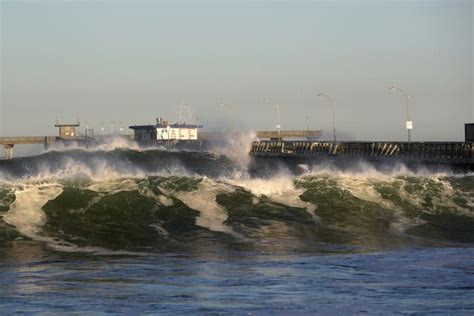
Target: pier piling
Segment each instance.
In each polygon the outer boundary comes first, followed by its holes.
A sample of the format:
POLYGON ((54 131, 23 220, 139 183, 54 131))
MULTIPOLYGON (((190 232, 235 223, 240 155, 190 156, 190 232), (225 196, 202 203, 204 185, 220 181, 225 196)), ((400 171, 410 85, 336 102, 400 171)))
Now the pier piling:
POLYGON ((12 159, 13 157, 13 150, 14 144, 4 144, 4 153, 5 159, 12 159))

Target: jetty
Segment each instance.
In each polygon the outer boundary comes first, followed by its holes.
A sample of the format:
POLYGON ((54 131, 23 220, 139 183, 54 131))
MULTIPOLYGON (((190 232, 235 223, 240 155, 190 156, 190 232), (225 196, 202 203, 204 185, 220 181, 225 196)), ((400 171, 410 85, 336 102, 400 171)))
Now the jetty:
POLYGON ((8 160, 13 158, 13 150, 16 145, 43 145, 45 149, 59 145, 65 147, 73 145, 88 147, 103 143, 107 138, 114 137, 122 137, 128 140, 133 140, 133 135, 106 135, 94 136, 87 128, 85 134, 78 133, 76 130, 80 125, 79 123, 67 124, 60 124, 58 121, 54 126, 58 128, 58 136, 22 136, 0 137, 0 146, 3 146, 4 150, 4 158, 8 160))
POLYGON ((474 166, 474 143, 470 142, 340 142, 318 141, 257 141, 252 144, 250 153, 252 156, 265 157, 273 157, 296 158, 309 161, 320 160, 326 158, 357 158, 372 161, 382 161, 397 160, 407 162, 434 163, 445 164, 456 164, 474 166))
POLYGON ((15 145, 34 144, 43 144, 45 148, 48 148, 50 145, 55 144, 58 137, 52 136, 23 136, 19 137, 0 137, 0 145, 3 145, 4 149, 4 153, 5 159, 13 159, 13 149, 15 145))

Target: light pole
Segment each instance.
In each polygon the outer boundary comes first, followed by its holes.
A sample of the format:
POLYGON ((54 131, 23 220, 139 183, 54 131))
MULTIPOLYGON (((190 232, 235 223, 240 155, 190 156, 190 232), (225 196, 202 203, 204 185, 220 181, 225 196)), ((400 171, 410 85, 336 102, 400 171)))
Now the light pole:
MULTIPOLYGON (((277 123, 276 127, 277 131, 278 138, 280 141, 281 137, 281 134, 280 129, 281 131, 280 114, 280 105, 278 104, 276 105, 277 123)), ((267 99, 264 101, 267 103, 271 102, 271 100, 267 99)))
POLYGON ((85 121, 85 135, 86 137, 89 136, 88 133, 89 135, 88 130, 89 130, 88 121, 85 121))
POLYGON ((408 142, 411 142, 411 131, 413 128, 413 123, 411 119, 410 106, 410 96, 408 95, 403 91, 399 88, 395 86, 392 86, 388 88, 391 91, 397 91, 399 92, 405 97, 406 103, 407 118, 406 125, 408 136, 408 142))
POLYGON ((333 141, 336 142, 336 103, 335 99, 327 95, 322 93, 318 93, 317 96, 320 97, 324 97, 328 99, 332 102, 333 110, 333 119, 332 117, 333 123, 333 141))

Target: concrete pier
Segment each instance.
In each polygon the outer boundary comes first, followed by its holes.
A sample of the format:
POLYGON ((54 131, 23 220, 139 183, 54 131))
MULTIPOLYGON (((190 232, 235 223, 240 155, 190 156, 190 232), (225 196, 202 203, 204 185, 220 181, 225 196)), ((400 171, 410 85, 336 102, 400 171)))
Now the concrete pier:
POLYGON ((262 139, 279 140, 295 138, 311 140, 313 141, 322 139, 322 130, 282 130, 280 131, 257 131, 256 134, 257 138, 262 139))
POLYGON ((0 137, 0 145, 3 145, 4 151, 5 159, 13 159, 13 149, 15 145, 26 144, 43 144, 47 148, 51 145, 56 143, 57 137, 53 136, 25 136, 21 137, 0 137))
POLYGON ((324 157, 358 157, 368 160, 385 160, 398 159, 404 161, 429 162, 435 163, 464 164, 474 166, 474 143, 462 142, 322 142, 300 141, 258 141, 253 143, 250 154, 254 156, 265 156, 284 157, 307 158, 313 160, 324 157))

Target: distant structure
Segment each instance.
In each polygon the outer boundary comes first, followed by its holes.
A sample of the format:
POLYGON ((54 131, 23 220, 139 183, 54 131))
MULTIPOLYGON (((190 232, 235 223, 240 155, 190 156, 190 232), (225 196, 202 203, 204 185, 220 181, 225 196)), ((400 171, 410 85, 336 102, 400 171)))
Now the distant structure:
POLYGON ((474 123, 466 123, 465 126, 465 142, 468 143, 474 143, 474 123))
POLYGON ((198 129, 204 127, 201 125, 194 125, 183 123, 168 124, 169 122, 160 117, 156 119, 156 125, 140 125, 130 126, 129 128, 134 130, 134 139, 138 142, 150 142, 172 140, 198 140, 198 129))
POLYGON ((283 140, 284 139, 293 139, 316 140, 322 140, 322 130, 282 130, 280 131, 256 131, 256 135, 258 139, 283 140))
POLYGON ((58 120, 57 122, 54 126, 59 128, 59 137, 62 139, 74 139, 77 135, 76 131, 76 127, 79 127, 80 125, 79 123, 71 124, 60 124, 58 120))
POLYGON ((94 136, 94 129, 90 128, 86 128, 85 131, 85 136, 88 137, 93 138, 94 136))

